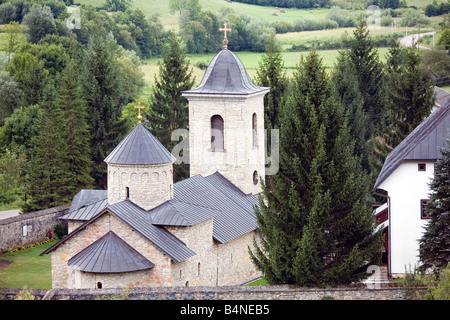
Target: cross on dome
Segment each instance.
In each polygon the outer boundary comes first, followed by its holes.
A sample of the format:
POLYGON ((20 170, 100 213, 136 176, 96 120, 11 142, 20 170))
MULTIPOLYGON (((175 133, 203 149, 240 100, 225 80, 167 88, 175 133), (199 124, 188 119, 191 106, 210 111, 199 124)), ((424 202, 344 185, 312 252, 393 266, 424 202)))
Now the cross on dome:
POLYGON ((138 102, 138 106, 134 106, 135 109, 138 109, 138 122, 140 125, 142 118, 141 113, 141 109, 144 109, 145 107, 146 106, 142 106, 141 107, 140 102, 138 102))
POLYGON ((219 31, 224 31, 224 32, 223 49, 227 49, 228 40, 227 39, 227 31, 231 31, 232 30, 231 28, 227 28, 227 23, 224 23, 224 28, 219 28, 219 31))

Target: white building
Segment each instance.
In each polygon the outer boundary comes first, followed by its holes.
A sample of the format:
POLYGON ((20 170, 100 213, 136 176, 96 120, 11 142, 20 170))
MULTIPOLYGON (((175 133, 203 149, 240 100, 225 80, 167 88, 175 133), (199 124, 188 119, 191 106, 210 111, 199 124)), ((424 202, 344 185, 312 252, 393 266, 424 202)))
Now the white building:
POLYGON ((374 187, 374 191, 381 189, 387 191, 387 202, 377 210, 376 214, 379 219, 379 223, 383 223, 386 234, 385 249, 389 276, 394 277, 402 275, 407 271, 411 270, 419 265, 419 243, 428 219, 424 206, 429 198, 430 190, 428 186, 434 175, 434 165, 441 156, 438 147, 446 147, 445 141, 448 136, 450 128, 450 103, 447 102, 434 112, 412 132, 388 155, 374 187))

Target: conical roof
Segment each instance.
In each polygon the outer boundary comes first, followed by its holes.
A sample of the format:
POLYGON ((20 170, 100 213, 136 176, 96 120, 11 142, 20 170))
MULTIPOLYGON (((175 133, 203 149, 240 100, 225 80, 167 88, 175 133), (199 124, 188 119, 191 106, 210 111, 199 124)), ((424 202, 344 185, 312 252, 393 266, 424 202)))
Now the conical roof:
POLYGON ((126 136, 106 158, 105 163, 132 165, 148 165, 170 163, 175 161, 176 159, 151 133, 150 131, 141 124, 137 124, 133 130, 126 136))
POLYGON ((149 269, 154 267, 154 264, 143 256, 113 232, 110 231, 74 256, 68 261, 68 265, 73 268, 86 272, 99 273, 107 273, 126 272, 149 269))
POLYGON ((254 84, 248 75, 244 66, 240 59, 231 51, 227 49, 223 49, 216 55, 210 63, 202 80, 199 86, 191 90, 184 91, 183 94, 199 93, 202 94, 250 94, 267 90, 270 88, 258 86, 254 84))

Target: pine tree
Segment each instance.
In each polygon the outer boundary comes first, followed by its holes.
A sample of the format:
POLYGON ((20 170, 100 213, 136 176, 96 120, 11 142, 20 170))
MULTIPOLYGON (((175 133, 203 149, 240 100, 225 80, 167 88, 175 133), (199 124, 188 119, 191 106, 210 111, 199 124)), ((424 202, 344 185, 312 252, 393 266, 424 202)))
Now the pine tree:
POLYGON ((99 34, 93 34, 91 38, 87 52, 83 60, 81 77, 82 87, 82 93, 87 105, 88 123, 90 130, 90 140, 91 158, 93 162, 92 176, 94 179, 94 186, 98 188, 105 189, 107 180, 106 165, 103 161, 106 157, 120 141, 126 133, 127 127, 127 119, 122 119, 122 105, 126 105, 127 101, 123 101, 124 92, 125 88, 122 87, 119 66, 115 55, 113 46, 115 45, 111 40, 105 39, 99 34))
POLYGON ((255 209, 261 242, 254 242, 254 249, 249 249, 252 260, 270 283, 295 283, 308 286, 347 283, 365 278, 367 266, 376 262, 380 255, 381 233, 374 233, 375 224, 367 198, 369 190, 367 176, 361 168, 359 157, 353 155, 354 141, 350 136, 344 111, 338 100, 317 52, 313 51, 300 64, 294 76, 294 88, 282 110, 280 134, 280 170, 276 175, 271 177, 268 185, 262 184, 264 201, 260 198, 260 209, 255 209))
POLYGON ((363 169, 369 174, 374 175, 373 159, 373 155, 369 144, 366 143, 368 136, 368 127, 369 121, 368 114, 364 113, 363 108, 364 101, 358 87, 358 80, 348 55, 346 52, 341 52, 339 56, 332 75, 332 81, 341 103, 345 110, 346 115, 348 119, 348 125, 351 137, 355 140, 355 147, 354 154, 360 156, 361 156, 363 169))
MULTIPOLYGON (((159 67, 159 71, 157 76, 155 76, 155 85, 150 100, 150 109, 147 111, 150 115, 150 122, 151 130, 162 144, 170 151, 179 141, 171 141, 172 133, 177 129, 188 129, 188 116, 189 112, 187 99, 181 95, 181 92, 190 89, 194 86, 194 79, 192 75, 192 69, 189 69, 189 65, 186 59, 180 43, 175 34, 171 34, 168 45, 164 49, 163 60, 159 67)), ((179 181, 189 176, 189 168, 188 164, 183 163, 175 165, 174 170, 174 180, 179 181)), ((187 152, 187 150, 182 151, 187 152)))
POLYGON ((90 174, 92 167, 92 161, 90 157, 89 130, 87 123, 86 103, 81 97, 81 91, 79 81, 79 75, 76 63, 70 60, 63 71, 59 81, 59 86, 56 99, 56 104, 61 110, 62 119, 61 120, 64 124, 63 138, 67 147, 67 154, 64 155, 66 159, 68 170, 66 174, 70 175, 70 180, 71 196, 75 195, 80 189, 86 189, 92 186, 93 180, 90 174))
POLYGON ((391 139, 391 143, 394 148, 397 145, 418 125, 429 115, 434 104, 434 84, 427 70, 420 65, 421 59, 421 54, 412 48, 400 48, 398 42, 394 42, 389 51, 387 62, 387 76, 388 82, 386 98, 386 108, 390 125, 392 126, 391 139))
POLYGON ((275 36, 273 35, 266 46, 266 51, 263 55, 256 71, 256 84, 266 87, 270 87, 271 89, 269 93, 265 95, 264 99, 265 115, 265 125, 267 129, 279 128, 279 115, 283 97, 287 90, 288 82, 285 71, 283 71, 284 65, 282 54, 281 56, 279 45, 277 44, 275 36))
POLYGON ((359 89, 363 98, 363 110, 369 117, 369 129, 367 133, 369 137, 378 130, 384 130, 385 125, 384 118, 383 97, 384 93, 382 64, 379 60, 378 53, 369 35, 369 31, 364 21, 361 21, 354 31, 354 38, 351 42, 348 54, 357 76, 359 89))
POLYGON ((33 156, 30 162, 28 183, 31 200, 25 204, 23 210, 26 211, 38 210, 69 203, 71 199, 70 182, 70 178, 67 173, 69 168, 65 156, 68 152, 68 148, 63 138, 64 122, 61 109, 55 103, 55 92, 54 85, 50 84, 46 90, 44 101, 41 105, 45 112, 46 117, 38 120, 37 126, 40 134, 34 138, 34 145, 33 156))
POLYGON ((429 224, 425 227, 425 231, 419 243, 419 256, 422 264, 419 268, 423 271, 433 268, 436 273, 445 268, 450 262, 450 227, 450 158, 450 139, 447 139, 447 148, 440 148, 442 158, 438 160, 436 164, 434 177, 429 186, 431 190, 430 201, 427 203, 426 210, 431 217, 429 224))

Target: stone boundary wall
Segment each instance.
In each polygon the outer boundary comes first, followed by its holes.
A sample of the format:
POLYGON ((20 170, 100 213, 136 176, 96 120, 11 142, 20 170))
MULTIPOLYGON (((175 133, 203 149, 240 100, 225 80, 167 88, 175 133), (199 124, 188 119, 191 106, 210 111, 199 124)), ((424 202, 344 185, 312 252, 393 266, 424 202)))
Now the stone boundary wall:
POLYGON ((56 225, 60 222, 58 218, 68 212, 70 205, 64 205, 56 207, 29 213, 23 214, 9 218, 0 220, 0 252, 6 249, 12 249, 19 246, 23 246, 37 242, 44 241, 46 238, 48 230, 54 231, 56 225))
MULTIPOLYGON (((123 295, 127 296, 128 300, 241 300, 321 300, 325 297, 331 297, 335 300, 404 300, 405 289, 401 288, 382 287, 375 289, 369 289, 365 286, 352 288, 353 287, 337 288, 303 288, 279 285, 281 286, 234 286, 212 287, 180 287, 138 288, 122 289, 118 288, 114 289, 53 289, 49 290, 39 289, 28 289, 35 296, 35 300, 106 300, 123 295)), ((22 289, 12 289, 0 288, 0 300, 13 300, 22 289)), ((421 295, 426 294, 426 288, 416 288, 417 292, 421 295)))

